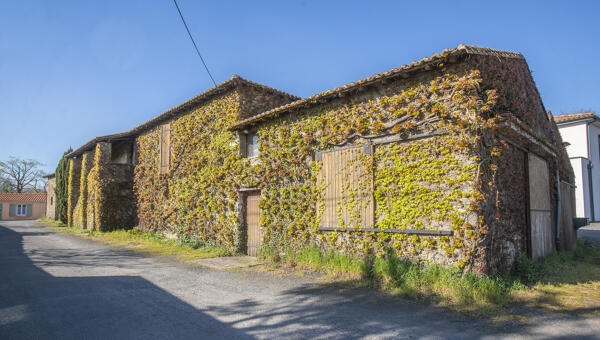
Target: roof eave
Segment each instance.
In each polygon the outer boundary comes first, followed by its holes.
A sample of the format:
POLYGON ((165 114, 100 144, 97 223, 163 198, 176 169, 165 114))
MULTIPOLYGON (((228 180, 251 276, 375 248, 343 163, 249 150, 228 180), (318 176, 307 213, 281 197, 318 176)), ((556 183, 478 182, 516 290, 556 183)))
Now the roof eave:
POLYGON ((556 122, 557 126, 561 126, 568 125, 576 123, 591 123, 597 121, 598 121, 598 117, 594 116, 590 117, 582 117, 574 118, 572 119, 559 122, 556 122))

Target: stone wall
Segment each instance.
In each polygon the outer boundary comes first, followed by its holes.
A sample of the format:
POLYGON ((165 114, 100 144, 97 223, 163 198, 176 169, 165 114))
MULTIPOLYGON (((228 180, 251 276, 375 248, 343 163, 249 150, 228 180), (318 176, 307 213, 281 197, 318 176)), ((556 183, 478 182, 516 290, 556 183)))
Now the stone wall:
POLYGON ((242 120, 263 112, 289 103, 300 98, 297 98, 281 92, 247 85, 241 85, 238 90, 240 94, 239 99, 240 97, 239 119, 242 120))
POLYGON ((55 198, 55 194, 56 178, 54 177, 49 177, 46 186, 46 192, 47 196, 46 201, 46 217, 54 220, 56 217, 55 207, 56 203, 55 198))
POLYGON ((68 199, 67 197, 67 217, 68 223, 66 224, 70 227, 74 227, 74 215, 76 206, 79 201, 80 187, 81 165, 81 158, 69 159, 68 199))
POLYGON ((137 224, 135 201, 133 193, 133 167, 131 163, 127 164, 124 160, 131 160, 131 155, 123 151, 128 149, 121 147, 116 157, 112 157, 112 144, 108 142, 101 142, 96 144, 94 149, 86 152, 79 158, 70 160, 72 165, 69 180, 69 208, 71 209, 69 226, 91 230, 104 231, 119 229, 128 229, 133 227, 137 224))
POLYGON ((101 142, 96 145, 94 157, 94 164, 88 176, 88 200, 86 217, 87 221, 93 222, 93 226, 88 226, 88 229, 100 231, 107 231, 119 229, 130 229, 136 225, 135 212, 135 200, 133 194, 133 165, 113 163, 111 155, 112 151, 112 147, 111 143, 101 142))

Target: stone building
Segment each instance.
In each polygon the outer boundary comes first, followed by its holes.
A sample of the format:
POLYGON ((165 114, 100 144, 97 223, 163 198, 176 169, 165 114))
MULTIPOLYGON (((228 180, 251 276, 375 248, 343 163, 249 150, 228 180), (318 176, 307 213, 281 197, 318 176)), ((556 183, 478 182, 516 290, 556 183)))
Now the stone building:
POLYGON ((558 246, 568 249, 573 246, 571 189, 573 174, 554 121, 547 114, 522 54, 462 45, 456 48, 386 72, 303 99, 235 77, 125 133, 98 137, 68 155, 72 160, 69 187, 69 224, 101 230, 138 225, 143 229, 223 245, 255 256, 260 250, 282 250, 312 244, 360 256, 381 256, 391 252, 416 261, 435 262, 479 272, 506 271, 522 252, 536 259, 549 254, 558 246))
MULTIPOLYGON (((65 156, 70 159, 68 210, 69 225, 94 230, 109 230, 121 228, 130 228, 138 224, 144 230, 159 230, 169 235, 180 235, 184 225, 201 223, 197 216, 186 215, 186 204, 198 203, 203 195, 196 196, 186 193, 194 189, 186 186, 194 172, 205 166, 215 170, 221 163, 228 162, 233 150, 237 150, 236 141, 227 128, 236 121, 298 99, 291 95, 235 76, 221 84, 197 96, 126 132, 97 137, 65 156), (180 164, 201 159, 210 163, 203 163, 194 169, 185 168, 180 164), (201 153, 207 148, 219 155, 213 159, 202 159, 201 153)), ((223 223, 224 215, 236 213, 234 211, 216 213, 217 217, 203 215, 203 223, 223 223)))
POLYGON ((53 173, 42 177, 47 178, 47 182, 45 187, 46 197, 46 217, 54 220, 56 216, 55 215, 55 192, 54 190, 56 185, 56 181, 55 174, 53 173))
POLYGON ((255 115, 232 126, 232 130, 257 138, 259 144, 258 163, 240 195, 254 190, 253 200, 262 200, 259 205, 241 214, 241 223, 262 235, 263 247, 277 247, 316 242, 322 247, 364 256, 369 254, 382 255, 391 252, 416 261, 435 262, 479 272, 507 271, 520 253, 536 259, 548 255, 558 246, 568 249, 574 247, 572 186, 573 174, 556 126, 544 107, 524 57, 518 53, 461 45, 456 48, 404 66, 255 115), (260 215, 259 222, 250 215, 260 215))

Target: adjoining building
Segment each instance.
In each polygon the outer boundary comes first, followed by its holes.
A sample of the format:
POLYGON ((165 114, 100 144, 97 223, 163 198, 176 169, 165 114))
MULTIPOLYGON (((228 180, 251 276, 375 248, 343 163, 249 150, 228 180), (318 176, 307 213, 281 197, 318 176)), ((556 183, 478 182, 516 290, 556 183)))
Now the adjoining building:
POLYGON ((0 220, 26 220, 37 219, 45 216, 46 206, 46 193, 0 193, 0 220))
POLYGON ((576 216, 587 219, 594 222, 600 221, 600 118, 593 112, 559 115, 554 116, 563 140, 574 172, 576 189, 576 216))
POLYGON ((229 205, 230 201, 208 202, 202 200, 211 197, 203 191, 214 192, 216 185, 228 184, 232 196, 236 193, 235 183, 228 182, 225 173, 219 182, 215 177, 237 152, 237 139, 227 128, 238 120, 293 101, 299 98, 263 85, 246 80, 238 76, 232 78, 193 98, 126 132, 94 138, 66 156, 70 161, 68 205, 68 225, 102 231, 123 228, 130 228, 138 224, 143 230, 159 230, 169 235, 184 236, 184 230, 199 228, 203 224, 214 229, 217 222, 224 231, 214 241, 227 244, 234 239, 229 228, 235 212, 229 205), (190 213, 190 204, 209 206, 215 212, 204 214, 190 213), (197 162, 194 169, 185 168, 182 163, 197 162), (214 157, 206 157, 201 154, 209 150, 214 157))
POLYGON ((48 179, 45 187, 46 197, 46 217, 54 220, 56 216, 55 211, 56 207, 55 206, 55 191, 56 181, 55 174, 53 173, 42 177, 48 179))
POLYGON ((368 78, 303 99, 235 77, 125 133, 96 138, 69 154, 72 173, 69 177, 69 224, 101 230, 138 225, 143 229, 227 246, 254 256, 261 251, 278 252, 311 244, 359 256, 382 256, 389 252, 418 262, 435 262, 477 272, 507 271, 521 253, 538 259, 559 248, 572 249, 575 241, 572 221, 573 173, 555 123, 546 112, 524 57, 518 53, 461 45, 456 48, 368 78), (127 165, 123 171, 105 170, 118 164, 127 165))

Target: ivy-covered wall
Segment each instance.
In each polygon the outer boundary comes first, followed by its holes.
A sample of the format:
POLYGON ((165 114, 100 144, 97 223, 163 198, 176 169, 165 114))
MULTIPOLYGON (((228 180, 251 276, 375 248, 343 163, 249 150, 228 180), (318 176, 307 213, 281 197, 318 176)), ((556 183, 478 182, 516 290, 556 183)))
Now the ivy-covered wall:
POLYGON ((88 182, 88 176, 89 172, 93 165, 94 157, 93 151, 88 151, 83 154, 81 158, 81 172, 79 176, 79 194, 75 206, 73 216, 73 222, 72 226, 75 227, 86 229, 87 221, 87 210, 88 182))
MULTIPOLYGON (((456 63, 447 65, 442 64, 404 79, 387 80, 308 108, 300 108, 257 126, 260 139, 260 163, 252 166, 253 184, 262 188, 260 224, 265 236, 265 246, 277 248, 292 247, 316 241, 323 246, 359 255, 373 254, 382 255, 391 251, 405 258, 421 261, 442 263, 477 272, 505 271, 511 267, 516 256, 526 251, 527 209, 527 182, 524 153, 498 138, 498 130, 507 114, 530 126, 537 138, 548 143, 557 150, 561 148, 546 114, 524 59, 468 55, 456 63), (356 232, 365 226, 356 225, 343 227, 354 231, 324 232, 319 230, 320 216, 323 212, 323 184, 318 182, 318 173, 322 164, 314 156, 317 151, 352 145, 362 145, 367 142, 374 143, 375 153, 371 156, 363 156, 367 164, 373 164, 373 170, 364 178, 367 184, 373 175, 373 191, 375 199, 375 229, 431 229, 452 231, 452 236, 425 236, 413 234, 374 232, 356 232), (426 135, 433 132, 445 132, 440 136, 411 141, 409 136, 426 135), (378 144, 391 136, 407 140, 393 143, 378 144)), ((548 161, 552 188, 556 186, 554 176, 556 160, 544 154, 548 161)), ((356 202, 346 202, 350 209, 356 209, 356 202)), ((552 205, 556 205, 556 196, 553 192, 552 205)), ((569 178, 568 171, 563 176, 569 178)))
POLYGON ((68 191, 67 206, 67 224, 70 228, 74 226, 74 215, 79 198, 80 191, 79 188, 80 184, 81 166, 81 159, 70 159, 69 162, 68 191))
POLYGON ((92 230, 105 231, 117 229, 131 228, 137 224, 136 217, 135 199, 133 193, 133 164, 116 164, 111 161, 111 143, 105 142, 98 142, 93 150, 84 152, 78 159, 71 159, 71 169, 69 185, 69 207, 73 213, 70 213, 70 226, 92 230))
POLYGON ((157 230, 169 235, 193 238, 209 243, 216 243, 241 251, 245 245, 240 241, 243 237, 238 217, 238 189, 243 183, 249 162, 240 156, 238 134, 227 129, 240 119, 291 101, 290 96, 246 86, 239 86, 202 103, 170 121, 170 171, 164 175, 159 172, 160 152, 160 126, 156 126, 141 134, 136 141, 137 158, 135 167, 134 186, 140 228, 144 230, 157 230))
MULTIPOLYGON (((464 267, 470 257, 468 253, 481 239, 478 223, 478 205, 472 203, 481 199, 474 185, 476 181, 484 122, 480 117, 495 105, 495 92, 480 90, 480 72, 460 64, 432 72, 427 72, 408 80, 397 80, 391 83, 378 85, 354 95, 339 99, 306 111, 276 119, 259 126, 260 148, 260 163, 254 166, 255 185, 262 186, 261 223, 267 247, 289 247, 316 241, 325 246, 359 255, 371 254, 382 255, 389 251, 394 251, 404 257, 464 267), (361 145, 368 142, 375 143, 375 154, 363 156, 365 162, 375 165, 373 171, 365 176, 374 176, 374 195, 376 200, 375 229, 421 229, 452 230, 453 236, 424 236, 396 233, 348 232, 322 232, 318 229, 322 212, 323 186, 318 181, 319 161, 315 161, 314 152, 349 145, 361 145), (401 143, 376 144, 388 137, 405 137, 443 131, 444 135, 401 143)), ((365 226, 355 225, 346 228, 359 229, 365 226)))

